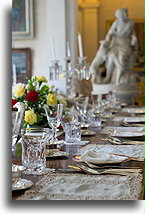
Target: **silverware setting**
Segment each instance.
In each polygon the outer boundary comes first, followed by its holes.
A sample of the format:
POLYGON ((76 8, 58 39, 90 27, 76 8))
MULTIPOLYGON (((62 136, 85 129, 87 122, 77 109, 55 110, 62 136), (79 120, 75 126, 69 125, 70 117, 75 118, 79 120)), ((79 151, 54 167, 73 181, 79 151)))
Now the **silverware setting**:
POLYGON ((121 140, 115 137, 110 136, 107 138, 101 138, 101 140, 111 142, 109 143, 118 145, 129 144, 144 144, 144 141, 138 141, 128 140, 124 141, 126 140, 121 140))
POLYGON ((82 164, 78 164, 77 166, 72 166, 68 165, 69 168, 72 168, 78 171, 82 171, 88 174, 100 175, 103 174, 108 174, 123 175, 123 176, 132 174, 133 173, 142 173, 142 169, 141 169, 138 167, 129 167, 113 166, 111 165, 110 167, 106 165, 107 166, 102 167, 96 166, 87 162, 84 162, 88 165, 87 166, 82 164), (92 167, 93 165, 93 169, 92 167))
POLYGON ((121 140, 115 137, 108 136, 110 137, 106 138, 101 138, 102 141, 109 141, 110 143, 119 145, 126 144, 126 141, 121 140))
POLYGON ((99 166, 98 166, 89 162, 85 161, 85 164, 91 168, 95 169, 100 168, 115 168, 119 169, 117 168, 122 169, 129 169, 127 168, 134 169, 140 169, 140 167, 129 167, 125 166, 127 167, 124 166, 112 165, 113 164, 109 165, 105 165, 101 166, 103 165, 99 166))

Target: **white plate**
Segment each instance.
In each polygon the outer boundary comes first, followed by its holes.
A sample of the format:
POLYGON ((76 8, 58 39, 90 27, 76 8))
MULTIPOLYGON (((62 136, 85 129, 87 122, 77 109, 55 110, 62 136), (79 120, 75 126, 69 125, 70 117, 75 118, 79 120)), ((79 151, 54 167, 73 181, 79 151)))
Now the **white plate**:
POLYGON ((24 179, 20 179, 18 182, 12 185, 12 191, 20 190, 24 190, 29 188, 33 186, 33 182, 29 180, 24 179))
POLYGON ((144 112, 144 108, 124 108, 123 110, 122 108, 122 112, 136 114, 143 114, 144 112))
POLYGON ((139 132, 131 131, 133 132, 129 131, 131 132, 127 131, 129 132, 121 131, 116 130, 115 132, 114 130, 112 134, 111 132, 111 136, 116 137, 140 137, 144 136, 144 132, 139 132))
POLYGON ((110 133, 114 131, 125 132, 141 132, 141 134, 144 130, 144 127, 115 127, 107 126, 109 127, 104 127, 101 132, 102 134, 106 134, 110 133))
POLYGON ((139 122, 144 122, 145 118, 144 120, 144 117, 115 117, 113 120, 113 121, 122 122, 134 123, 139 122))

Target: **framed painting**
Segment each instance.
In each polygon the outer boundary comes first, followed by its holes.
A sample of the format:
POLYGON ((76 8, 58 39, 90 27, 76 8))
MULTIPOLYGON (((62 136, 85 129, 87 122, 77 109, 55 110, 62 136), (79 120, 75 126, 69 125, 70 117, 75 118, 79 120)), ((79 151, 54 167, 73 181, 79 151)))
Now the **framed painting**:
POLYGON ((12 40, 17 40, 32 39, 34 35, 33 34, 33 0, 13 0, 12 3, 12 40))
POLYGON ((25 83, 27 82, 27 78, 30 78, 31 76, 31 49, 29 48, 21 48, 19 49, 12 49, 12 69, 13 85, 15 85, 17 83, 25 83))

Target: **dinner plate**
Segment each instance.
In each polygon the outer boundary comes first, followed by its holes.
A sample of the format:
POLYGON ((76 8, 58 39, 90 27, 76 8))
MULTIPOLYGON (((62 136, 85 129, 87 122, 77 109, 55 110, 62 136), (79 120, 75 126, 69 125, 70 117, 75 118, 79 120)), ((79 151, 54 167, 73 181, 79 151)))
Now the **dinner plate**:
POLYGON ((105 127, 102 131, 101 133, 104 134, 109 134, 114 137, 143 137, 144 135, 144 127, 105 127))
POLYGON ((21 178, 18 182, 12 185, 12 191, 23 190, 27 189, 33 186, 33 182, 30 180, 22 179, 21 178))
POLYGON ((113 130, 122 131, 133 131, 134 132, 135 131, 140 132, 144 131, 144 128, 142 127, 129 127, 115 126, 107 126, 105 127, 101 130, 106 132, 107 131, 115 131, 113 130))
POLYGON ((62 157, 66 157, 70 154, 69 153, 61 151, 55 153, 54 154, 48 155, 46 155, 46 158, 55 158, 62 157))
POLYGON ((113 121, 120 122, 124 122, 133 123, 144 122, 145 118, 144 120, 144 117, 123 117, 119 116, 121 117, 115 117, 114 116, 113 121))
POLYGON ((121 131, 116 131, 118 130, 114 131, 113 133, 109 134, 114 137, 140 137, 144 136, 144 132, 139 132, 131 131, 133 132, 129 131, 131 132, 127 131, 129 132, 121 131))
MULTIPOLYGON (((81 155, 78 155, 72 158, 74 161, 80 162, 84 162, 87 161, 87 162, 92 163, 97 165, 102 164, 118 164, 132 160, 128 157, 126 156, 122 156, 124 157, 122 161, 121 159, 119 160, 109 161, 99 162, 95 161, 97 162, 84 160, 81 159, 81 155)), ((113 154, 115 155, 113 156, 115 156, 118 157, 116 156, 120 157, 120 155, 113 154)))
POLYGON ((126 108, 122 109, 122 112, 126 113, 137 114, 143 114, 144 112, 144 108, 126 108))

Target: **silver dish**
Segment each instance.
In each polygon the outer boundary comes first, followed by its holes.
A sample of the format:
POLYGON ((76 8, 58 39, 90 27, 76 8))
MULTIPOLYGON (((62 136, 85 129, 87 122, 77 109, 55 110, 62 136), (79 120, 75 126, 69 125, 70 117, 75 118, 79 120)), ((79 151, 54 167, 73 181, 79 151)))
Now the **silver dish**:
POLYGON ((14 184, 18 182, 18 180, 20 180, 22 173, 25 169, 25 167, 20 165, 12 165, 12 184, 14 184))
POLYGON ((19 179, 21 180, 17 181, 17 183, 13 184, 12 187, 12 191, 23 190, 27 189, 33 186, 33 182, 29 180, 23 179, 19 179))

